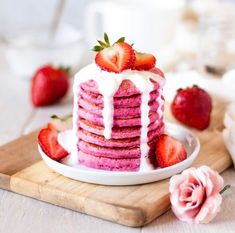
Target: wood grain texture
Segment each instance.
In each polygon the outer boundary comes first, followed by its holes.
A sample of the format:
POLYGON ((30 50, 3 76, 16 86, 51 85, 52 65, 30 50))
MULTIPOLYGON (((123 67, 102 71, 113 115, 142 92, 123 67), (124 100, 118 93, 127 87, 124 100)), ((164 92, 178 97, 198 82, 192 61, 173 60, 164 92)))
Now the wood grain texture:
MULTIPOLYGON (((56 173, 46 166, 42 160, 18 172, 11 177, 11 190, 15 192, 67 208, 105 219, 122 224, 135 227, 142 226, 147 224, 166 211, 170 206, 168 188, 168 179, 158 182, 142 185, 124 187, 114 187, 97 185, 80 182, 64 177, 56 173)), ((202 148, 198 157, 194 164, 196 166, 204 164, 209 165, 220 172, 224 170, 230 166, 232 162, 222 142, 221 134, 219 132, 211 134, 209 133, 202 137, 201 136, 202 148), (213 140, 210 139, 213 134, 213 140)))
POLYGON ((141 229, 139 228, 132 228, 120 225, 121 224, 114 224, 107 221, 73 211, 30 198, 0 189, 0 232, 3 233, 94 233, 92 232, 99 233, 111 232, 114 233, 140 233, 141 229))
MULTIPOLYGON (((137 227, 145 225, 149 223, 168 210, 170 206, 168 188, 169 179, 153 183, 142 185, 113 187, 90 184, 76 181, 62 176, 53 171, 45 165, 43 161, 38 161, 40 160, 36 145, 36 133, 32 133, 1 148, 0 158, 1 164, 4 164, 1 169, 3 183, 2 187, 30 197, 67 208, 128 226, 137 227), (6 174, 9 179, 5 179, 6 174), (8 156, 4 156, 7 152, 8 156)), ((230 166, 232 161, 224 146, 221 133, 217 127, 212 124, 210 129, 204 132, 196 132, 200 139, 201 143, 201 150, 197 159, 193 166, 198 166, 205 164, 221 172, 230 166)), ((220 117, 218 113, 213 113, 213 121, 220 117)))
POLYGON ((0 152, 0 188, 1 188, 9 190, 10 188, 10 177, 14 174, 28 167, 41 159, 37 152, 37 132, 34 132, 30 134, 25 136, 24 136, 1 147, 0 152))

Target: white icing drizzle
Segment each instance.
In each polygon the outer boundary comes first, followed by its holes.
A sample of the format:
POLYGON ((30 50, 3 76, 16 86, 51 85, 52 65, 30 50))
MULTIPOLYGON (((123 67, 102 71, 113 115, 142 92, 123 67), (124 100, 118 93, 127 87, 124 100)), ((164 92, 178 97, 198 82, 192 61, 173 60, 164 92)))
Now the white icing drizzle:
POLYGON ((75 135, 73 130, 68 130, 61 132, 58 135, 58 139, 57 137, 58 142, 64 149, 70 153, 64 160, 63 158, 63 163, 69 165, 69 166, 73 166, 77 164, 78 164, 78 154, 77 147, 75 146, 73 146, 77 144, 77 137, 73 136, 75 135))
POLYGON ((141 126, 140 145, 141 156, 140 161, 140 171, 143 171, 148 170, 152 168, 152 166, 147 158, 148 156, 149 149, 148 142, 148 126, 150 122, 149 116, 149 112, 150 108, 148 104, 150 97, 150 93, 153 89, 153 83, 149 80, 151 79, 141 79, 141 81, 137 82, 133 82, 136 86, 141 92, 142 93, 141 98, 141 126))
POLYGON ((104 131, 103 134, 106 139, 110 139, 111 138, 113 122, 113 114, 114 110, 113 105, 113 97, 115 93, 118 89, 120 84, 120 80, 116 80, 116 79, 111 78, 106 80, 105 79, 104 83, 99 83, 98 87, 99 91, 103 96, 103 107, 102 114, 104 127, 104 131))
MULTIPOLYGON (((150 92, 153 91, 153 84, 151 81, 151 79, 157 82, 160 86, 159 90, 161 90, 158 97, 159 105, 160 103, 158 113, 160 118, 163 114, 161 108, 164 101, 161 99, 162 91, 162 87, 166 80, 159 75, 149 71, 125 70, 120 73, 115 73, 103 71, 93 63, 81 69, 75 76, 75 79, 73 88, 74 96, 73 121, 73 138, 66 147, 72 147, 71 152, 72 150, 71 157, 77 161, 78 161, 78 149, 77 151, 78 133, 77 124, 79 119, 78 114, 79 109, 78 104, 78 97, 79 87, 81 83, 91 80, 93 80, 97 83, 99 92, 103 97, 103 102, 104 106, 102 112, 104 128, 103 136, 107 139, 111 139, 113 120, 113 97, 123 80, 130 80, 142 94, 141 97, 142 100, 141 105, 141 122, 140 149, 141 153, 140 164, 140 170, 142 171, 152 169, 152 168, 147 158, 149 150, 148 141, 148 126, 150 122, 149 117, 148 118, 150 108, 148 104, 150 97, 150 92)), ((62 145, 63 143, 61 139, 62 145)))

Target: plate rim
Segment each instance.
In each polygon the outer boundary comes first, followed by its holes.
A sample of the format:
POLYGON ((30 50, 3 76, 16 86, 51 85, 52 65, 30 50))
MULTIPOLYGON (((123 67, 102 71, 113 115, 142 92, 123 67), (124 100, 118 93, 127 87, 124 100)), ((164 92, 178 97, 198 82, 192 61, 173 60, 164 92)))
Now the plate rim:
POLYGON ((199 153, 200 149, 200 142, 197 136, 192 131, 185 127, 171 122, 165 122, 166 128, 171 127, 171 128, 176 127, 181 131, 184 131, 187 135, 191 135, 196 142, 196 143, 195 147, 193 151, 185 160, 171 166, 165 168, 161 168, 155 169, 148 171, 111 171, 95 169, 91 168, 87 168, 84 166, 85 169, 79 169, 79 167, 75 167, 64 164, 59 162, 52 159, 48 156, 46 154, 42 149, 40 145, 38 143, 38 149, 41 156, 44 162, 53 170, 64 176, 66 176, 60 172, 59 172, 54 168, 60 166, 62 170, 63 169, 69 170, 72 172, 77 172, 89 175, 99 174, 99 176, 105 177, 108 175, 112 175, 112 177, 121 177, 126 176, 130 177, 137 176, 156 175, 160 173, 160 174, 164 172, 170 171, 173 169, 180 169, 183 163, 189 162, 191 159, 191 165, 193 162, 197 157, 199 153))

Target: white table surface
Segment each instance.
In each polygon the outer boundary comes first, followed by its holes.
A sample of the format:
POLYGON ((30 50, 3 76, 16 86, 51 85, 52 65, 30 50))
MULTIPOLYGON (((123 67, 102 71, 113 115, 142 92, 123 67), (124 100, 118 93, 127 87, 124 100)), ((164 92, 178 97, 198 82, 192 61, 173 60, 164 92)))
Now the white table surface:
MULTIPOLYGON (((182 223, 176 219, 171 210, 166 213, 148 225, 142 228, 130 228, 99 219, 39 201, 0 189, 0 233, 49 233, 53 232, 60 233, 64 232, 75 233, 110 232, 115 233, 134 232, 132 233, 181 232, 212 232, 210 233, 219 232, 235 232, 235 192, 233 188, 224 196, 221 213, 208 225, 198 225, 182 223)), ((52 114, 64 115, 72 112, 72 96, 70 95, 59 105, 50 107, 34 109, 31 105, 29 99, 29 82, 20 80, 15 76, 10 74, 4 61, 0 59, 0 144, 3 144, 35 129, 46 123, 52 114)), ((226 183, 235 186, 235 172, 232 167, 222 174, 226 183)))

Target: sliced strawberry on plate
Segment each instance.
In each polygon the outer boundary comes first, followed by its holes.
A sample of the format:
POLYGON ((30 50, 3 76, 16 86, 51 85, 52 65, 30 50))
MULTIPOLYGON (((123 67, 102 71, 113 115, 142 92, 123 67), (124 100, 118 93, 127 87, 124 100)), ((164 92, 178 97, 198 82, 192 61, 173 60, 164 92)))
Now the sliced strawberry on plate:
POLYGON ((172 165, 176 164, 186 159, 187 157, 187 153, 185 148, 183 144, 179 141, 167 135, 161 135, 159 138, 159 139, 156 144, 156 157, 160 168, 168 167, 172 165))
POLYGON ((103 70, 110 72, 120 73, 121 72, 126 69, 130 69, 133 65, 135 60, 135 55, 132 46, 125 42, 124 43, 125 38, 123 37, 121 38, 112 45, 110 45, 109 39, 106 33, 105 32, 104 37, 105 42, 100 41, 98 40, 99 45, 94 47, 93 51, 99 52, 96 54, 95 60, 96 64, 103 70))
POLYGON ((38 142, 40 146, 44 152, 46 154, 52 159, 58 161, 64 158, 68 155, 68 152, 61 146, 60 145, 57 140, 58 134, 58 132, 57 131, 46 128, 43 128, 39 133, 38 138, 38 142))
POLYGON ((146 53, 135 52, 136 59, 135 60, 134 64, 133 69, 138 70, 149 70, 155 67, 156 62, 156 58, 152 54, 146 53))
POLYGON ((52 117, 51 115, 51 120, 49 122, 47 126, 50 129, 55 130, 59 132, 61 132, 72 128, 72 116, 67 116, 63 118, 61 118, 55 115, 53 115, 52 117))

